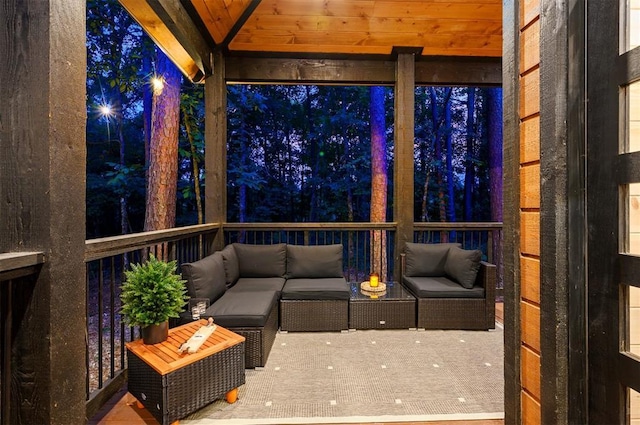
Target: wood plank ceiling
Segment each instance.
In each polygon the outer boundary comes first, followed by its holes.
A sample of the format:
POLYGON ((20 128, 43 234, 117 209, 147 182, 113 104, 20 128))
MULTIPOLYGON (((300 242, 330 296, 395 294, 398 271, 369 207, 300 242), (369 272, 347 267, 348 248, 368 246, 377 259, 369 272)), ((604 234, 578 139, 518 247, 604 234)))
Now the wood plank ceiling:
POLYGON ((424 56, 455 56, 500 57, 502 48, 502 0, 254 0, 189 0, 216 45, 225 48, 231 53, 259 52, 266 53, 325 55, 329 54, 354 55, 366 54, 390 55, 394 46, 420 48, 424 56))

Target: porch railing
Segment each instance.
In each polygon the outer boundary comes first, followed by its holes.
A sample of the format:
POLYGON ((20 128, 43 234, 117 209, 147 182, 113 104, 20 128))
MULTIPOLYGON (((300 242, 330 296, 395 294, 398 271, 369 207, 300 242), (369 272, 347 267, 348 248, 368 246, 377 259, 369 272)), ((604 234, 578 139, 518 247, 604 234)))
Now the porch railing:
POLYGON ((220 228, 220 224, 206 224, 156 231, 90 240, 86 241, 85 257, 87 293, 86 329, 87 333, 86 365, 87 371, 86 387, 87 397, 87 414, 90 418, 125 382, 125 342, 139 337, 139 330, 126 326, 120 314, 120 288, 124 271, 133 263, 139 263, 151 254, 165 260, 177 260, 178 264, 195 261, 207 255, 211 250, 213 238, 220 228))
MULTIPOLYGON (((14 336, 13 331, 13 322, 14 314, 19 318, 23 312, 14 311, 15 305, 14 299, 19 289, 17 285, 33 285, 33 281, 45 261, 44 252, 21 252, 17 253, 0 253, 0 340, 3 348, 0 353, 0 424, 11 424, 11 405, 12 357, 14 336)), ((18 308, 24 308, 24 305, 19 305, 18 308)), ((18 297, 23 299, 28 297, 18 297)))
MULTIPOLYGON (((120 302, 119 296, 123 273, 131 263, 138 263, 152 253, 158 257, 176 261, 180 264, 200 259, 212 252, 212 243, 215 236, 222 230, 225 243, 240 242, 256 244, 288 243, 302 245, 310 245, 339 243, 343 245, 343 262, 346 279, 355 281, 362 280, 374 269, 383 271, 383 276, 391 279, 394 270, 396 223, 226 223, 189 226, 180 228, 98 239, 86 241, 85 253, 87 294, 87 345, 86 356, 87 378, 87 416, 92 417, 103 404, 122 387, 126 379, 125 343, 140 336, 138 330, 126 327, 119 314, 120 302), (372 265, 371 258, 378 258, 379 263, 372 265), (384 254, 377 256, 376 249, 384 254)), ((458 241, 466 248, 477 248, 482 250, 486 259, 494 263, 492 241, 502 228, 502 223, 415 223, 414 242, 458 241)))

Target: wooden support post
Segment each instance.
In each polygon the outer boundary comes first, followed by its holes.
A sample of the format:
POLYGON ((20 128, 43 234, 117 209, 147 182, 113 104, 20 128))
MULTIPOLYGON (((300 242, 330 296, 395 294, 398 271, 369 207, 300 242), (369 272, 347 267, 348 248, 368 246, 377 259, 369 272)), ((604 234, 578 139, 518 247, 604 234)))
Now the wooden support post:
POLYGON ((85 242, 86 90, 86 0, 4 0, 0 12, 0 21, 15 29, 0 32, 0 49, 3 53, 3 64, 0 68, 0 167, 0 252, 42 251, 46 259, 42 269, 25 283, 13 288, 12 307, 15 336, 12 360, 11 417, 8 422, 14 424, 81 424, 86 422, 85 352, 86 294, 84 255, 85 242))
MULTIPOLYGON (((219 52, 214 55, 214 73, 205 80, 205 167, 206 176, 205 197, 205 222, 210 223, 226 223, 227 203, 227 181, 226 177, 227 167, 227 91, 225 77, 225 60, 223 55, 219 52)), ((213 245, 214 249, 221 249, 224 245, 224 235, 222 230, 215 235, 213 245)))
POLYGON ((394 280, 400 280, 400 256, 406 241, 413 242, 414 202, 414 165, 415 97, 415 53, 399 53, 397 58, 396 73, 394 119, 395 124, 394 143, 395 158, 394 171, 394 189, 393 218, 397 223, 397 231, 395 239, 394 280))

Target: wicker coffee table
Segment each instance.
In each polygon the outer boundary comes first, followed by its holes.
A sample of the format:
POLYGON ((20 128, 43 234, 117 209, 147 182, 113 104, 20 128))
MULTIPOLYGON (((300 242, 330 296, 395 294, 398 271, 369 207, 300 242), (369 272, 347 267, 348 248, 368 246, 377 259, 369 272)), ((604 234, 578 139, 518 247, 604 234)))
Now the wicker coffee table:
POLYGON ((353 329, 399 329, 414 328, 416 324, 416 298, 397 282, 386 282, 386 291, 378 293, 362 291, 360 283, 351 282, 351 295, 349 303, 349 327, 353 329))
POLYGON ((145 407, 162 425, 175 424, 181 419, 217 399, 226 397, 228 402, 235 402, 237 395, 237 388, 245 382, 244 344, 245 338, 219 326, 194 354, 178 353, 178 348, 186 341, 202 326, 207 324, 207 320, 201 320, 170 329, 168 340, 159 344, 145 346, 140 339, 126 344, 128 357, 128 391, 137 398, 139 407, 145 407))

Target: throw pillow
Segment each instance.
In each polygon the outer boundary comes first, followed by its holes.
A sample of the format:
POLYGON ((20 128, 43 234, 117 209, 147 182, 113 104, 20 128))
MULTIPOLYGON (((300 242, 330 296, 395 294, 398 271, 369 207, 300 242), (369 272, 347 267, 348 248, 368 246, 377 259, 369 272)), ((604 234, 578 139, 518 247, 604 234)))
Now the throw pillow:
POLYGON ((340 243, 330 245, 305 246, 301 245, 287 245, 287 278, 324 278, 343 277, 343 247, 340 243))
POLYGON ((480 267, 480 263, 482 254, 480 250, 464 250, 453 246, 448 253, 445 265, 445 272, 447 276, 458 283, 465 288, 469 289, 473 288, 480 267))
POLYGON ((186 263, 181 265, 182 274, 186 280, 186 284, 189 295, 193 298, 208 298, 211 304, 226 292, 226 278, 222 255, 218 252, 215 253, 202 259, 192 263, 186 263))
POLYGON ((226 282, 227 288, 231 287, 236 283, 240 276, 239 269, 239 264, 235 249, 232 245, 228 245, 220 252, 224 260, 224 268, 226 276, 226 282))
POLYGON ((424 243, 415 243, 407 242, 405 245, 405 275, 411 277, 443 277, 445 273, 444 267, 449 249, 452 247, 461 247, 461 245, 456 243, 438 243, 434 244, 424 243))
POLYGON ((250 277, 258 278, 265 277, 284 277, 286 272, 286 244, 258 245, 235 243, 233 244, 238 260, 240 278, 250 277))

